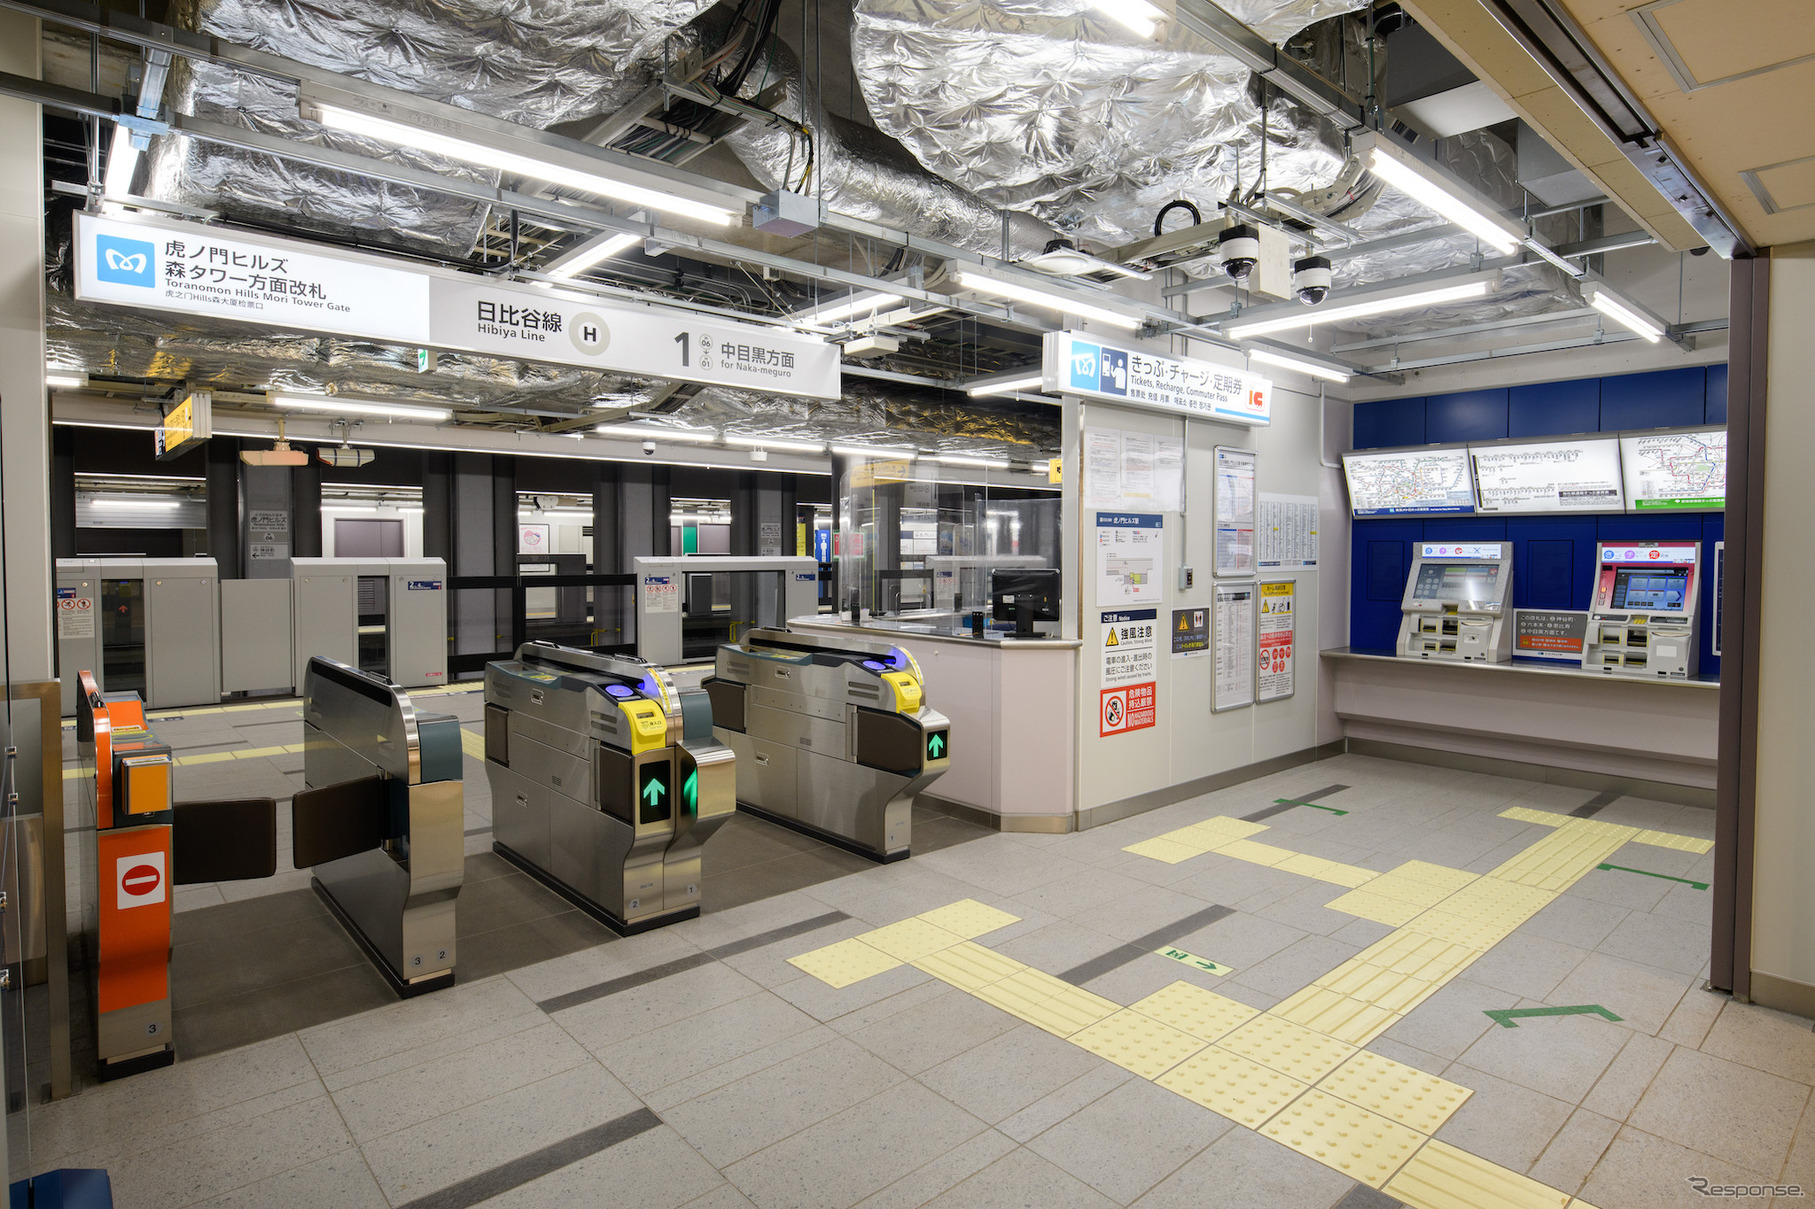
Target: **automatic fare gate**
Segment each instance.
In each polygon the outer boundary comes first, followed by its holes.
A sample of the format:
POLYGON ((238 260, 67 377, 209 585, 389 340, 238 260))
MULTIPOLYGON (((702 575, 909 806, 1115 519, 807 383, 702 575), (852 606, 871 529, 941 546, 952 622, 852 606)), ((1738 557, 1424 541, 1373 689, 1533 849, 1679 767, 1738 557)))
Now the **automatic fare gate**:
POLYGON ((464 816, 460 722, 452 715, 417 712, 407 692, 385 679, 328 658, 311 658, 304 677, 304 788, 292 797, 294 867, 313 869, 315 889, 399 995, 411 996, 451 985, 456 977, 456 901, 464 879, 464 816))
POLYGON ((701 850, 737 805, 734 753, 715 738, 709 700, 702 691, 681 692, 665 669, 628 656, 611 656, 534 641, 519 648, 514 659, 486 666, 485 765, 492 789, 494 849, 623 935, 698 916, 701 902, 701 850))
POLYGON ((76 730, 81 774, 71 829, 80 852, 83 921, 98 1077, 106 1080, 170 1064, 175 1060, 169 970, 171 951, 171 886, 270 877, 275 871, 275 801, 271 798, 175 802, 172 751, 146 727, 142 700, 133 692, 102 693, 91 670, 77 673, 76 730))

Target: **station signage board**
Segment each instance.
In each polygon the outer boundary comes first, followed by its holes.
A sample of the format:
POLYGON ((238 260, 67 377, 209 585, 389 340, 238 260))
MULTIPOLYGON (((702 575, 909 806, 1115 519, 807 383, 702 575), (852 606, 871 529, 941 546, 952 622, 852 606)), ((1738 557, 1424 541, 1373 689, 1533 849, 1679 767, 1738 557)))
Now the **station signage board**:
POLYGON ((1166 356, 1151 350, 1113 345, 1068 331, 1046 334, 1043 347, 1043 390, 1188 416, 1255 426, 1270 425, 1271 380, 1241 369, 1195 359, 1166 356))
POLYGON ((413 346, 421 352, 439 349, 823 399, 841 395, 841 350, 836 344, 786 329, 722 319, 672 307, 606 300, 574 291, 506 282, 320 247, 299 241, 241 233, 175 220, 82 214, 76 216, 75 290, 77 299, 413 346))

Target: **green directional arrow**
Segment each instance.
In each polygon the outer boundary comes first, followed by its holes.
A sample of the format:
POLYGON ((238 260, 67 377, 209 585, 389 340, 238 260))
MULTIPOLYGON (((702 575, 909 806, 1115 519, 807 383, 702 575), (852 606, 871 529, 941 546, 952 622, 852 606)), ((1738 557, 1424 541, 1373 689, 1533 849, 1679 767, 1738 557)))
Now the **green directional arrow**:
POLYGON ((651 807, 656 805, 665 792, 665 788, 659 780, 652 779, 645 787, 642 795, 651 807))
POLYGON ((698 791, 697 778, 697 768, 689 773, 683 785, 683 798, 684 806, 689 814, 697 814, 697 795, 698 791))
POLYGON ((928 739, 928 752, 929 758, 939 758, 943 755, 946 745, 946 740, 943 734, 935 733, 928 739))
POLYGON ((1328 812, 1339 816, 1346 815, 1348 811, 1321 805, 1315 803, 1298 801, 1286 799, 1275 799, 1275 805, 1303 806, 1328 812))
POLYGON ((1488 1010, 1483 1013, 1505 1028, 1516 1028, 1515 1018, 1564 1016, 1583 1014, 1597 1014, 1610 1021, 1618 1022, 1623 1019, 1602 1006, 1596 1005, 1576 1005, 1571 1006, 1518 1009, 1488 1010))

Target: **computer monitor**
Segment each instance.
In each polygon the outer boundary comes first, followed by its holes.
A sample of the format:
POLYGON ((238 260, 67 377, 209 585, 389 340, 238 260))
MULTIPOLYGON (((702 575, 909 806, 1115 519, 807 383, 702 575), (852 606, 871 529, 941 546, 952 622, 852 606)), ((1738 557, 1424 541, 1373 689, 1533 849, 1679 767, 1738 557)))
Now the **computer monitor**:
POLYGON ((998 568, 990 571, 991 618, 1000 622, 1015 622, 1018 634, 1031 634, 1033 622, 1056 622, 1060 620, 1059 606, 1061 587, 1061 572, 1055 568, 998 568))

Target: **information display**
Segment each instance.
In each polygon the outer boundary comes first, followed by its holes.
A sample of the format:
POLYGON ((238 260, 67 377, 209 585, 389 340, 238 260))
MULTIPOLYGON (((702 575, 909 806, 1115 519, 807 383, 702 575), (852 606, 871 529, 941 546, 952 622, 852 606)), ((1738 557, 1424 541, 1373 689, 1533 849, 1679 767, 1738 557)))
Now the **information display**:
POLYGON ((1629 511, 1640 512, 1679 510, 1707 511, 1724 509, 1727 472, 1727 434, 1724 428, 1693 431, 1625 436, 1620 438, 1625 490, 1629 511))
POLYGON ((1217 445, 1215 449, 1215 483, 1213 514, 1215 526, 1214 573, 1218 577, 1251 575, 1255 569, 1256 475, 1256 455, 1254 451, 1217 445))
POLYGON ((1479 510, 1484 513, 1612 512, 1624 510, 1619 440, 1612 438, 1471 447, 1479 510))
POLYGON ((1412 595, 1415 600, 1445 603, 1463 604, 1496 600, 1498 596, 1499 565, 1478 563, 1444 563, 1422 562, 1412 595))
POLYGON ((1472 513, 1476 508, 1468 451, 1462 448, 1375 453, 1344 453, 1343 462, 1353 513, 1357 517, 1433 513, 1472 513))
POLYGON ((1689 568, 1620 567, 1616 569, 1610 604, 1614 609, 1650 612, 1683 612, 1687 610, 1690 579, 1689 568))

